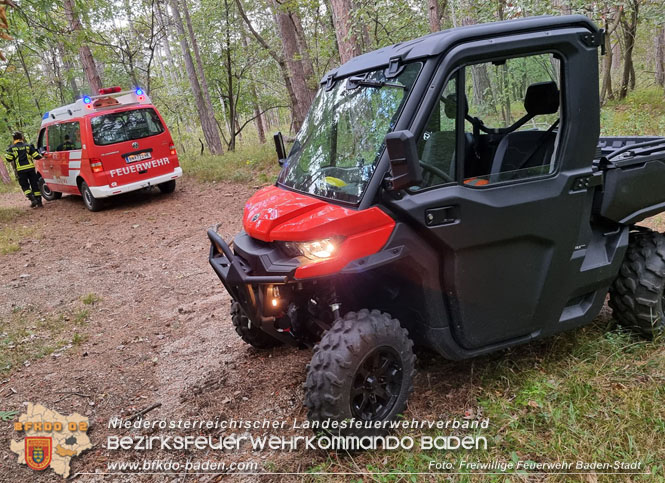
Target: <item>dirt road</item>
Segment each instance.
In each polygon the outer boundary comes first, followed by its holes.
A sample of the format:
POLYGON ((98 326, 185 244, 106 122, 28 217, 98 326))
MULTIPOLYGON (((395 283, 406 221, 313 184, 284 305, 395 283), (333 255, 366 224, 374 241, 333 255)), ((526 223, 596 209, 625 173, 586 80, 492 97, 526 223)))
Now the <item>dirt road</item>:
MULTIPOLYGON (((173 194, 139 193, 114 200, 104 212, 89 213, 80 198, 67 196, 38 210, 30 210, 20 193, 0 195, 0 207, 15 207, 28 211, 14 223, 35 228, 17 252, 0 256, 0 317, 4 334, 20 319, 30 325, 15 346, 5 344, 1 350, 16 350, 57 333, 62 342, 56 350, 13 368, 0 379, 0 411, 22 411, 26 402, 40 403, 63 414, 78 412, 91 419, 90 437, 95 447, 71 461, 71 473, 107 472, 107 462, 163 458, 257 462, 259 471, 303 471, 327 457, 326 453, 304 452, 203 452, 111 451, 104 448, 107 435, 133 434, 129 431, 107 428, 110 417, 126 417, 160 403, 145 418, 171 420, 189 419, 304 420, 302 387, 311 351, 283 348, 261 353, 243 343, 233 331, 229 316, 230 300, 207 263, 209 245, 204 230, 221 221, 220 233, 228 238, 239 230, 243 203, 254 189, 230 184, 204 185, 185 179, 173 194)), ((415 392, 406 416, 417 419, 459 417, 475 407, 474 364, 492 364, 491 357, 474 362, 453 363, 421 354, 415 392)), ((0 421, 0 481, 55 481, 51 470, 38 474, 16 463, 16 455, 9 451, 9 439, 20 439, 9 421, 0 421)), ((212 429, 191 433, 217 437, 237 432, 212 429)), ((212 481, 210 476, 188 476, 191 481, 212 481)), ((164 477, 141 476, 131 480, 160 480, 164 477)), ((111 477, 78 476, 82 481, 111 477)))
MULTIPOLYGON (((103 471, 107 460, 117 458, 102 448, 109 418, 129 415, 159 402, 161 407, 150 412, 150 418, 177 419, 184 417, 231 418, 303 416, 301 390, 308 352, 285 349, 260 354, 240 341, 229 323, 229 299, 207 263, 208 243, 204 230, 211 225, 221 221, 220 233, 229 237, 239 229, 243 203, 253 190, 239 185, 211 185, 214 189, 184 180, 173 195, 162 195, 158 191, 134 194, 114 201, 104 212, 89 213, 78 197, 66 197, 20 217, 20 224, 37 227, 18 252, 0 256, 0 318, 8 325, 19 311, 29 309, 34 320, 58 316, 65 326, 83 310, 87 312, 86 322, 75 327, 81 342, 13 370, 0 387, 0 410, 22 410, 24 401, 38 402, 65 415, 76 411, 90 418, 93 449, 72 461, 72 472, 103 471), (100 300, 86 306, 80 301, 86 297, 100 300)), ((10 422, 0 422, 0 480, 25 481, 38 475, 16 464, 15 455, 9 452, 9 439, 16 436, 10 422)), ((0 206, 29 209, 21 194, 0 195, 0 206)), ((52 476, 46 472, 35 479, 51 480, 52 476)), ((47 337, 38 331, 34 337, 47 337)))

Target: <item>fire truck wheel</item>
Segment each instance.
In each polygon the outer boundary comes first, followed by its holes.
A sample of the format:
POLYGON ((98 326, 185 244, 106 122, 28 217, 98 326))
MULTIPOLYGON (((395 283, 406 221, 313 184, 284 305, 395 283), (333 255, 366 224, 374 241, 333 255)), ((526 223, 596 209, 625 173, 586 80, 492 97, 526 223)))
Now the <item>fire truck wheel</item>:
POLYGON ((282 345, 282 342, 272 337, 257 327, 251 324, 251 322, 242 310, 237 302, 233 302, 231 308, 232 322, 238 335, 240 336, 243 341, 257 349, 270 349, 282 345))
POLYGON ((41 176, 39 178, 39 185, 41 194, 43 198, 47 201, 52 201, 62 198, 62 193, 60 192, 52 191, 41 176))
MULTIPOLYGON (((404 410, 409 396, 413 389, 413 381, 415 374, 415 356, 413 352, 413 342, 409 339, 407 330, 401 326, 398 320, 385 313, 364 309, 357 312, 350 312, 336 322, 324 335, 319 344, 315 346, 312 361, 309 367, 305 385, 305 404, 308 408, 308 416, 311 421, 322 421, 329 420, 342 421, 351 419, 367 421, 388 421, 396 419, 404 410)), ((386 434, 386 428, 342 429, 340 433, 360 436, 386 434)))
POLYGON ((87 209, 93 212, 96 212, 101 210, 103 206, 102 201, 94 197, 90 189, 85 181, 81 181, 80 191, 87 209))
POLYGON ((160 184, 158 184, 158 187, 161 192, 165 194, 173 193, 175 190, 176 184, 176 180, 171 180, 160 184))
POLYGON ((662 333, 665 329, 665 316, 664 312, 665 298, 665 235, 651 231, 631 233, 630 242, 619 274, 610 288, 610 296, 609 305, 613 311, 613 315, 619 324, 635 330, 648 337, 662 333))

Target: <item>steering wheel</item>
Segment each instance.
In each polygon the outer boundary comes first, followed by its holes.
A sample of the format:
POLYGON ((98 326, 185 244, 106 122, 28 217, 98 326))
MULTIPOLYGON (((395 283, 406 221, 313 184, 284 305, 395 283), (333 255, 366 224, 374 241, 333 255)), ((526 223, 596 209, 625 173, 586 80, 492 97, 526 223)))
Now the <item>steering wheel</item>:
POLYGON ((418 161, 423 170, 428 172, 432 175, 436 176, 448 182, 455 182, 454 178, 449 175, 439 168, 429 163, 422 161, 418 161))

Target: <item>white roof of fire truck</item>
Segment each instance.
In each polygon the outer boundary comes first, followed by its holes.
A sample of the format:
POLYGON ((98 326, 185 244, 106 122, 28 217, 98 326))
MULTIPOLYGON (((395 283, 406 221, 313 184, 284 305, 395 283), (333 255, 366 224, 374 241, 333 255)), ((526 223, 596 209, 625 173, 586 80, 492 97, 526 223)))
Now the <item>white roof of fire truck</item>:
POLYGON ((65 121, 69 119, 78 118, 101 111, 115 109, 122 106, 147 105, 151 105, 151 100, 140 87, 133 90, 121 91, 120 87, 105 88, 99 90, 100 94, 95 96, 84 96, 73 103, 59 107, 45 113, 42 118, 41 126, 57 121, 65 121))

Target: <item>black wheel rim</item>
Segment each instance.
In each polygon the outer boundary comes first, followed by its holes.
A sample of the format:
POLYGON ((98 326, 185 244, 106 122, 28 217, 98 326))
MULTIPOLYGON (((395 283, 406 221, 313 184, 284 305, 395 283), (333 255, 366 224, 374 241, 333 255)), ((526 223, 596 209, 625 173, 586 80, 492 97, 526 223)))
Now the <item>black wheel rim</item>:
POLYGON ((402 383, 403 368, 401 359, 396 351, 389 347, 379 347, 368 354, 360 365, 356 373, 351 391, 351 409, 354 417, 364 420, 384 420, 392 410, 400 394, 402 383))

